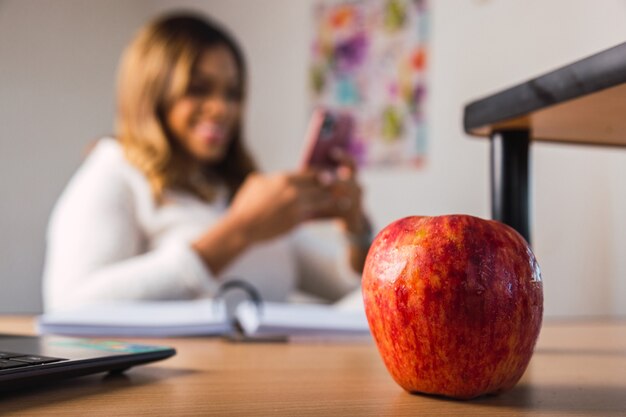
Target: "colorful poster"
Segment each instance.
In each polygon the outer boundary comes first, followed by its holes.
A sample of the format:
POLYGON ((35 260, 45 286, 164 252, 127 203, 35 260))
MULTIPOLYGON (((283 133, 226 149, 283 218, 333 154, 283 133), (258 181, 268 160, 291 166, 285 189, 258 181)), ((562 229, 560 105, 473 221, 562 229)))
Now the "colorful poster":
POLYGON ((337 3, 326 0, 316 4, 314 12, 314 35, 311 55, 310 82, 313 106, 323 105, 350 113, 356 122, 351 151, 361 166, 387 166, 410 165, 418 167, 425 163, 427 132, 426 115, 429 11, 426 0, 361 0, 337 3))

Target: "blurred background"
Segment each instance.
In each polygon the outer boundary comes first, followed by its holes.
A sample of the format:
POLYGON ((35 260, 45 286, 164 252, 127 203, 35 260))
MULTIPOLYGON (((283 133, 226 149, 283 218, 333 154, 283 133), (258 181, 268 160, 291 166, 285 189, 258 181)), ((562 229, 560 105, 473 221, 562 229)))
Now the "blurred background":
MULTIPOLYGON (((92 141, 113 131, 115 80, 119 55, 136 30, 150 18, 167 10, 184 8, 198 10, 221 20, 240 39, 248 59, 251 89, 247 106, 246 130, 250 147, 265 171, 296 168, 311 107, 308 76, 314 0, 213 0, 191 1, 149 0, 0 0, 0 281, 0 313, 32 313, 41 312, 41 280, 47 220, 52 207, 92 141)), ((523 0, 431 0, 428 74, 428 147, 426 164, 421 168, 366 168, 359 174, 366 189, 366 204, 377 229, 404 215, 465 213, 483 217, 490 217, 488 140, 465 136, 461 126, 463 108, 468 102, 625 41, 626 0, 523 0)), ((626 150, 536 143, 531 146, 533 247, 543 270, 546 318, 626 315, 626 150)))

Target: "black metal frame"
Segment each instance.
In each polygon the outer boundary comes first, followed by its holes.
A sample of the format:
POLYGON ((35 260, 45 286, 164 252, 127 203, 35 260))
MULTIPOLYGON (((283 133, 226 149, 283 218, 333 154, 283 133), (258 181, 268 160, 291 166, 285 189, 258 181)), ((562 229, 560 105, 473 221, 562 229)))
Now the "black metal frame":
POLYGON ((506 130, 493 132, 491 136, 491 184, 492 206, 492 218, 502 222, 514 228, 530 243, 529 171, 530 132, 526 130, 506 130))

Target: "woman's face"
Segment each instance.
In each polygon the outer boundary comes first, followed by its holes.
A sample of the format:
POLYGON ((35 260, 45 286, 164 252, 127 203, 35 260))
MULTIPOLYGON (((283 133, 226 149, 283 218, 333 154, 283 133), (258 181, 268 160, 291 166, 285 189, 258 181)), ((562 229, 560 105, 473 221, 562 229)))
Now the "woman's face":
POLYGON ((200 56, 191 76, 188 89, 185 95, 175 101, 166 114, 166 122, 171 133, 174 137, 193 158, 202 163, 212 163, 220 161, 224 156, 229 143, 233 136, 233 132, 239 121, 242 106, 241 99, 242 93, 239 81, 239 71, 233 54, 224 46, 217 46, 205 50, 200 56))

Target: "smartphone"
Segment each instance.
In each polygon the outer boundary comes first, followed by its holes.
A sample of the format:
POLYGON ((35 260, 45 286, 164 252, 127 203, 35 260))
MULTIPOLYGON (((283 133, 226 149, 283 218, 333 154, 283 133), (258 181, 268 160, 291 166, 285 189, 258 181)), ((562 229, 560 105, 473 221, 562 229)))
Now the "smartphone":
POLYGON ((309 125, 307 133, 305 149, 300 166, 301 169, 312 168, 327 170, 333 170, 340 164, 331 154, 333 148, 338 148, 347 152, 350 146, 354 122, 352 118, 349 114, 318 107, 313 113, 309 125))

